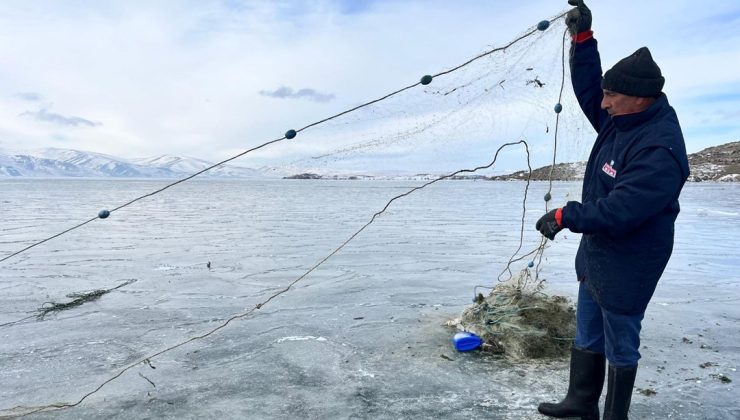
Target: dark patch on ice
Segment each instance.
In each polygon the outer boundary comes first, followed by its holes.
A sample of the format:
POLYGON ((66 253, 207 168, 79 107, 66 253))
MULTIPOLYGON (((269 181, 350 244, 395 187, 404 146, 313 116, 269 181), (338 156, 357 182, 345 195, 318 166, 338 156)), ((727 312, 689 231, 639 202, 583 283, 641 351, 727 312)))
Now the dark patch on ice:
POLYGON ((723 383, 728 384, 726 383, 731 383, 732 381, 730 378, 723 374, 714 374, 710 376, 718 379, 723 383))

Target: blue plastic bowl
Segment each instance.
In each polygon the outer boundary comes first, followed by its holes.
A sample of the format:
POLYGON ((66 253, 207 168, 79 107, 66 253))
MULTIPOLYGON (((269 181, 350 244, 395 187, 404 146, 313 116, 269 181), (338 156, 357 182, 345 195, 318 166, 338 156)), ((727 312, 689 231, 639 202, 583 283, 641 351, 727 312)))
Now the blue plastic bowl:
POLYGON ((476 335, 472 333, 468 332, 459 332, 453 336, 452 341, 457 351, 464 352, 474 350, 478 348, 482 345, 482 339, 476 335))

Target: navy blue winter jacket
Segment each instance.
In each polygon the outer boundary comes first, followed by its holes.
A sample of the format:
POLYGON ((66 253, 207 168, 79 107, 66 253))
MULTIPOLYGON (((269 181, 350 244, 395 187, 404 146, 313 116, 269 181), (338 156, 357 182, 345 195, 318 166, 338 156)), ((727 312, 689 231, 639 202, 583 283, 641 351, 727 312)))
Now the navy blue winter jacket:
POLYGON ((572 231, 583 234, 576 257, 576 271, 579 280, 584 281, 602 308, 621 314, 636 314, 644 312, 669 259, 673 248, 674 222, 679 212, 679 194, 689 174, 689 169, 682 132, 676 115, 664 93, 644 112, 613 117, 600 107, 603 94, 601 87, 602 72, 596 39, 590 39, 573 46, 574 52, 571 61, 573 87, 580 106, 598 134, 587 164, 582 193, 582 203, 571 201, 562 209, 562 224, 572 231))

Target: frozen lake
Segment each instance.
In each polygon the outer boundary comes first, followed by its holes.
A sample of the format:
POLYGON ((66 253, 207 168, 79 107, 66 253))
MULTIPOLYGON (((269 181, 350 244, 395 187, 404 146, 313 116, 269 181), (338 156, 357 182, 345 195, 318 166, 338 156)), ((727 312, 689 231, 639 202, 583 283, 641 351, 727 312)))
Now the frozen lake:
MULTIPOLYGON (((523 182, 448 181, 436 184, 400 200, 340 252, 290 290, 247 317, 235 321, 213 335, 152 359, 131 369, 74 408, 29 416, 37 418, 448 418, 537 419, 536 404, 561 398, 567 386, 567 360, 517 365, 483 353, 456 353, 449 340, 454 331, 442 325, 471 303, 474 285, 492 285, 519 243, 523 182)), ((414 181, 195 180, 144 200, 7 261, 0 266, 0 325, 27 317, 48 301, 65 302, 67 294, 114 287, 128 280, 137 280, 90 303, 49 316, 0 327, 0 409, 76 401, 128 365, 167 347, 213 329, 229 317, 248 309, 288 285, 341 244, 394 196, 422 183, 414 181)), ((740 184, 688 184, 682 193, 674 253, 647 312, 643 326, 642 357, 636 388, 655 390, 655 395, 634 394, 630 418, 740 419, 738 369, 740 361, 740 184)), ((95 180, 0 180, 0 257, 92 217, 102 208, 111 208, 165 185, 167 181, 95 180)), ((573 263, 579 235, 565 233, 547 248, 540 275, 548 280, 548 292, 575 298, 577 291, 573 263)), ((535 249, 539 239, 532 225, 543 212, 546 183, 536 183, 530 188, 523 252, 535 249)), ((552 203, 559 205, 578 197, 578 183, 555 183, 552 203)), ((527 266, 525 260, 512 266, 517 271, 527 266)))

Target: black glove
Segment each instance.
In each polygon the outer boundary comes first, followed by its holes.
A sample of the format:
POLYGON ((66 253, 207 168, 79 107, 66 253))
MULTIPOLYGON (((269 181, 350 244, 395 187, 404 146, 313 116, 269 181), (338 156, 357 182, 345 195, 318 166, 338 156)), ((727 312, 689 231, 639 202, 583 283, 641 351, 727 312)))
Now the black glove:
POLYGON ((536 225, 536 229, 544 236, 553 241, 556 234, 563 229, 562 225, 558 222, 558 218, 560 218, 562 213, 562 209, 558 208, 550 211, 543 216, 537 221, 536 225))
POLYGON ((580 33, 591 30, 592 18, 590 9, 584 4, 583 0, 568 0, 568 3, 576 7, 570 10, 567 14, 566 19, 566 23, 569 30, 570 34, 574 36, 580 33))

